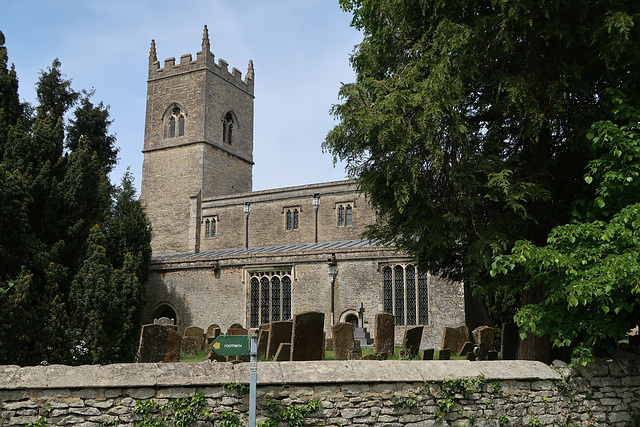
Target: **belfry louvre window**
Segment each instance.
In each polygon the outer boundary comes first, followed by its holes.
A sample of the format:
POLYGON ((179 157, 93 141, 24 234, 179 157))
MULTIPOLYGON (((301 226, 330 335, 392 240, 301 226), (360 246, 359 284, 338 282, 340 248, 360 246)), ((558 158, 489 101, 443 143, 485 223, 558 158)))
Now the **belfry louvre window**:
POLYGON ((217 231, 217 219, 215 218, 209 218, 205 219, 205 238, 212 238, 216 237, 217 231))
POLYGON ((428 324, 428 272, 418 272, 416 267, 410 264, 405 266, 401 265, 388 266, 383 267, 383 307, 384 311, 395 316, 395 324, 399 326, 404 325, 428 324))
POLYGON ((227 144, 231 145, 233 141, 234 120, 231 112, 227 112, 223 120, 223 142, 227 144))
POLYGON ((166 120, 165 135, 166 138, 172 138, 184 135, 185 131, 185 115, 181 108, 176 106, 171 111, 166 120))
POLYGON ((252 328, 257 327, 261 324, 269 323, 270 321, 285 320, 291 319, 291 288, 292 282, 290 269, 283 270, 252 272, 250 280, 250 317, 249 322, 252 328))

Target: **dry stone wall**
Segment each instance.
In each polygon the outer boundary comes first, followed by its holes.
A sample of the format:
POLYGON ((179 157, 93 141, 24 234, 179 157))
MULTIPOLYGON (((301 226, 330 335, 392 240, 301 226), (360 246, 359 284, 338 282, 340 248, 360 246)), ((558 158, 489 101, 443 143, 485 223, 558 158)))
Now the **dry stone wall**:
MULTIPOLYGON (((305 415, 305 425, 364 427, 369 426, 391 427, 410 426, 615 426, 638 425, 640 382, 637 359, 608 359, 573 370, 560 363, 553 369, 539 362, 519 361, 471 362, 467 361, 336 361, 314 362, 259 362, 258 367, 258 423, 274 417, 265 408, 305 407, 314 400, 319 402, 319 408, 305 415)), ((126 364, 103 366, 43 366, 22 368, 15 366, 0 366, 0 415, 3 425, 25 425, 38 422, 54 425, 98 426, 105 425, 131 426, 145 416, 134 412, 137 403, 153 401, 160 405, 199 394, 205 405, 195 425, 218 425, 224 417, 237 416, 245 426, 249 407, 248 394, 239 394, 235 384, 248 383, 249 365, 205 362, 188 364, 126 364)))

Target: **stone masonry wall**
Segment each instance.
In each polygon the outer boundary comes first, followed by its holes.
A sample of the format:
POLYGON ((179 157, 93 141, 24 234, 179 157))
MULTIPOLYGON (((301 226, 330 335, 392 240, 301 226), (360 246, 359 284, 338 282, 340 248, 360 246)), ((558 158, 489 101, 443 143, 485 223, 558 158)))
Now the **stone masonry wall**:
MULTIPOLYGON (((443 426, 613 426, 638 425, 640 382, 637 360, 609 359, 574 370, 558 364, 558 371, 538 362, 520 361, 469 362, 465 361, 379 361, 263 362, 258 363, 257 424, 273 417, 265 408, 270 405, 278 410, 306 405, 318 400, 320 407, 305 416, 305 425, 358 427, 443 426)), ((235 385, 249 382, 249 363, 239 364, 202 362, 187 364, 126 364, 102 366, 42 366, 21 368, 16 366, 0 366, 0 417, 2 425, 25 425, 38 422, 54 425, 100 426, 105 425, 130 426, 144 417, 133 412, 136 402, 153 400, 161 405, 176 399, 202 394, 207 412, 199 411, 199 421, 193 425, 219 425, 224 416, 236 415, 246 426, 249 407, 248 394, 239 394, 235 385)))

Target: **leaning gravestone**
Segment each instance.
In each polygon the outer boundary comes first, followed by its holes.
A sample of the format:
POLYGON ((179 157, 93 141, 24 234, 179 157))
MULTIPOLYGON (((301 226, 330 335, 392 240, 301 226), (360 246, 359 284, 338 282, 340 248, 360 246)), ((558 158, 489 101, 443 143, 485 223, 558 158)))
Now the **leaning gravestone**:
POLYGON ((257 352, 257 357, 262 357, 266 356, 266 353, 268 341, 270 325, 268 324, 264 324, 259 327, 258 331, 257 352))
POLYGON ((280 344, 275 354, 274 360, 277 361, 290 361, 291 359, 291 343, 280 343, 280 344))
MULTIPOLYGON (((466 343, 472 341, 472 338, 469 329, 466 325, 463 325, 456 327, 459 333, 457 347, 455 350, 456 353, 460 353, 466 343)), ((451 350, 454 351, 454 349, 451 350)))
POLYGON ((281 343, 291 343, 292 335, 292 331, 293 323, 291 319, 286 321, 274 321, 269 324, 269 334, 267 343, 266 358, 270 359, 275 357, 281 343))
POLYGON ((516 360, 516 354, 519 341, 519 334, 517 325, 512 322, 507 323, 503 323, 502 327, 501 342, 501 350, 500 355, 503 360, 516 360))
POLYGON ((405 330, 405 333, 403 343, 403 347, 408 350, 407 358, 414 359, 418 354, 422 338, 423 330, 423 326, 416 326, 405 330))
POLYGON ((318 312, 305 312, 294 315, 293 320, 291 350, 291 361, 306 361, 321 360, 324 346, 324 313, 318 312))
POLYGON ((190 326, 185 329, 184 334, 185 337, 190 337, 194 338, 195 342, 196 354, 203 349, 204 339, 204 331, 202 328, 195 326, 190 326))
POLYGON ((445 327, 444 330, 442 342, 441 349, 448 349, 454 352, 458 352, 458 343, 460 339, 460 333, 457 328, 445 327))
POLYGON ((386 313, 378 313, 375 317, 375 323, 374 350, 376 355, 383 353, 385 353, 389 356, 394 355, 395 335, 395 318, 392 314, 386 313))
POLYGON ((486 351, 494 350, 494 346, 495 332, 494 328, 487 326, 481 326, 473 330, 473 335, 476 346, 482 343, 484 346, 486 351))
POLYGON ((352 322, 340 322, 333 325, 332 328, 334 355, 335 360, 347 360, 351 358, 350 352, 354 350, 354 328, 352 322))
POLYGON ((142 326, 137 362, 142 363, 175 362, 179 361, 180 344, 181 338, 179 333, 172 328, 159 324, 150 324, 142 326))
POLYGON ((458 355, 464 357, 466 357, 468 353, 472 353, 474 349, 474 344, 470 342, 466 342, 461 350, 458 355))

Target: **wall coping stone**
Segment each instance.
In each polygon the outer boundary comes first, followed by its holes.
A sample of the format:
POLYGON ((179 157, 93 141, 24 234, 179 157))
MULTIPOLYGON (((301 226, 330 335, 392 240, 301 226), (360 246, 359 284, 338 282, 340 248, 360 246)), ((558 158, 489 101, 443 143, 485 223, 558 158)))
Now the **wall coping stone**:
MULTIPOLYGON (((347 361, 263 362, 258 363, 257 384, 301 384, 423 382, 441 381, 447 379, 478 377, 482 376, 488 380, 560 380, 561 375, 543 363, 534 361, 493 361, 487 362, 473 361, 372 361, 353 360, 347 361)), ((100 387, 105 388, 140 387, 205 386, 249 382, 249 363, 234 364, 205 361, 201 363, 154 363, 70 366, 58 365, 22 367, 11 365, 0 366, 0 389, 8 390, 21 389, 67 389, 100 387)))

